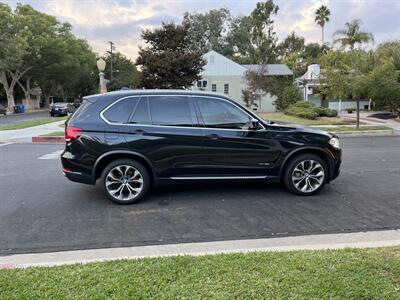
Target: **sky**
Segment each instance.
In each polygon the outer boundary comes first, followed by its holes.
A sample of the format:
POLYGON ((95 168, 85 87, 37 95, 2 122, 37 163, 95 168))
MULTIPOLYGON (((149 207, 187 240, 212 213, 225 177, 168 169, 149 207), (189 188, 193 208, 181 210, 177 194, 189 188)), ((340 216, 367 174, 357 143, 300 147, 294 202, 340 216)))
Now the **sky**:
MULTIPOLYGON (((140 33, 143 28, 153 28, 158 26, 163 22, 170 22, 181 23, 183 12, 205 12, 223 7, 228 8, 233 16, 250 14, 258 1, 248 0, 223 0, 215 1, 205 0, 199 1, 191 0, 70 0, 0 0, 15 8, 17 2, 30 5, 38 10, 57 17, 60 21, 72 23, 73 33, 80 38, 86 39, 92 47, 94 51, 101 55, 107 51, 108 41, 114 41, 117 50, 134 60, 137 55, 139 45, 143 46, 144 42, 140 38, 140 33)), ((361 29, 373 33, 375 40, 375 45, 389 39, 400 39, 400 0, 273 0, 279 7, 279 13, 275 18, 275 30, 280 41, 292 31, 306 38, 306 42, 319 42, 321 38, 321 29, 314 21, 314 12, 322 4, 327 5, 331 12, 330 20, 325 29, 325 37, 328 42, 332 40, 333 31, 344 28, 344 24, 354 19, 362 19, 361 29)))

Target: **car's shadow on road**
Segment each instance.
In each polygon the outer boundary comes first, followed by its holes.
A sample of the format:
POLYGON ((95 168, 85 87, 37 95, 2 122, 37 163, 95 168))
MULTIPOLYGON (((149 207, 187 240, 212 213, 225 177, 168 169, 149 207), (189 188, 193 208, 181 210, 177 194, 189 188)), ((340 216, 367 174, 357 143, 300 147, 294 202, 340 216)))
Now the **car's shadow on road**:
MULTIPOLYGON (((245 201, 249 204, 254 201, 280 201, 290 203, 295 203, 300 201, 304 203, 317 203, 329 198, 340 197, 331 185, 327 184, 317 195, 307 196, 300 196, 292 194, 281 184, 277 183, 261 182, 224 182, 191 182, 157 186, 152 188, 147 196, 141 201, 130 206, 133 207, 142 208, 158 206, 167 206, 173 203, 176 205, 183 205, 198 202, 205 202, 212 203, 213 201, 234 202, 241 200, 245 201)), ((81 199, 89 202, 107 206, 115 204, 108 200, 99 186, 93 187, 89 186, 81 187, 81 199)))

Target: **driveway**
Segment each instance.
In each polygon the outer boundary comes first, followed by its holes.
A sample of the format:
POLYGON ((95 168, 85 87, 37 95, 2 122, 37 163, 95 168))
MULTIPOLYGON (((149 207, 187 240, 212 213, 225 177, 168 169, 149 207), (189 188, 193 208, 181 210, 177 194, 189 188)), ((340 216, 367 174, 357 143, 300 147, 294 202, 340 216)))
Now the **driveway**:
POLYGON ((116 205, 106 200, 99 188, 69 182, 62 176, 59 157, 63 145, 11 144, 0 144, 1 167, 0 172, 0 254, 55 251, 66 250, 205 241, 262 238, 320 233, 350 232, 400 228, 400 137, 342 138, 344 152, 342 175, 319 194, 312 197, 293 196, 278 184, 256 183, 221 183, 160 187, 151 192, 147 200, 136 205, 124 206, 116 205))

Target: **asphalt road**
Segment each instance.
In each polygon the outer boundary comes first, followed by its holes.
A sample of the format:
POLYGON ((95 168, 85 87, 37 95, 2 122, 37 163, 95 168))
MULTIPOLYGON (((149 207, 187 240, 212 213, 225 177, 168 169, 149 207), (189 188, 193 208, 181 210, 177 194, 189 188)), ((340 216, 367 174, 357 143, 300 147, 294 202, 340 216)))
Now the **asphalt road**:
POLYGON ((183 184, 155 189, 145 201, 135 205, 125 206, 116 205, 106 200, 99 188, 70 182, 62 176, 60 162, 57 156, 63 145, 12 144, 0 146, 0 254, 36 252, 188 242, 300 235, 306 234, 363 231, 400 228, 400 137, 383 137, 363 138, 342 138, 344 152, 342 174, 318 195, 311 197, 292 196, 278 184, 258 183, 237 183, 190 185, 183 184))
POLYGON ((48 112, 49 111, 41 111, 37 112, 33 112, 20 114, 12 114, 4 116, 2 114, 0 117, 0 126, 4 125, 15 124, 25 121, 39 119, 46 118, 50 116, 48 112))

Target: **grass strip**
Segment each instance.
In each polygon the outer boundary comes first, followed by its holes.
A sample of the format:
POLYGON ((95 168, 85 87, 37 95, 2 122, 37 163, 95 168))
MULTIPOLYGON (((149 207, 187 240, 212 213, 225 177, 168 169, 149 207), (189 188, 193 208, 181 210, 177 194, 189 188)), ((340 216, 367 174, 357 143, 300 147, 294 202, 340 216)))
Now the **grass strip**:
POLYGON ((350 132, 369 131, 376 131, 389 130, 393 130, 392 128, 385 126, 360 126, 360 128, 345 126, 347 127, 341 126, 337 127, 318 127, 319 129, 332 132, 350 132))
POLYGON ((62 131, 54 131, 56 132, 52 132, 42 135, 39 136, 62 136, 62 137, 66 134, 62 131))
POLYGON ((315 120, 306 119, 294 116, 287 115, 283 113, 277 112, 275 113, 261 113, 260 116, 265 119, 273 121, 277 123, 291 124, 308 125, 348 125, 355 124, 355 120, 346 119, 338 117, 321 117, 315 120))
POLYGON ((22 129, 37 126, 42 125, 59 121, 65 120, 69 117, 66 116, 64 117, 50 118, 52 117, 47 118, 31 120, 22 121, 22 122, 15 124, 10 124, 2 126, 0 126, 0 131, 22 129))
POLYGON ((264 252, 241 254, 225 254, 202 256, 185 256, 115 261, 52 267, 38 267, 23 269, 0 270, 0 299, 161 299, 315 299, 400 299, 400 247, 387 247, 385 248, 279 252, 264 252))

